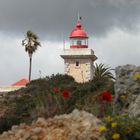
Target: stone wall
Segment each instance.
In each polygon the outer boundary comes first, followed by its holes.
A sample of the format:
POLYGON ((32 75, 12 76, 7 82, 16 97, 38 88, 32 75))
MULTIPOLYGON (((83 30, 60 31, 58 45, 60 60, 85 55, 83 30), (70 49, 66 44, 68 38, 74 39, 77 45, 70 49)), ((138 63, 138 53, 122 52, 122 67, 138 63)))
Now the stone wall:
POLYGON ((65 62, 65 73, 71 76, 73 76, 76 81, 80 83, 86 82, 92 79, 93 77, 93 61, 89 59, 66 59, 65 62), (76 66, 76 61, 79 61, 80 63, 79 67, 76 66))
POLYGON ((0 86, 0 93, 9 92, 13 91, 18 90, 21 88, 26 87, 24 86, 0 86))

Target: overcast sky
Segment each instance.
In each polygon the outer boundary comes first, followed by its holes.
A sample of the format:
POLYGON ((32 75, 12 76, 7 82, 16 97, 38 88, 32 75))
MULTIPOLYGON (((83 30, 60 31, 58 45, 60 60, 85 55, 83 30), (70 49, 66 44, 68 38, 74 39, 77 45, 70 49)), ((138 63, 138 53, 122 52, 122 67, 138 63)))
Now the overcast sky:
POLYGON ((60 73, 64 73, 64 66, 63 61, 60 56, 63 50, 63 37, 66 41, 66 46, 69 47, 69 42, 68 38, 70 33, 76 24, 78 11, 81 17, 82 15, 82 24, 89 36, 89 48, 92 48, 98 58, 97 63, 102 63, 109 64, 113 68, 119 65, 131 64, 140 65, 140 0, 0 0, 0 85, 9 85, 23 78, 28 78, 28 56, 21 44, 21 42, 25 35, 27 30, 31 30, 39 36, 42 47, 39 47, 37 51, 33 56, 33 64, 32 79, 42 77, 53 74, 60 73))

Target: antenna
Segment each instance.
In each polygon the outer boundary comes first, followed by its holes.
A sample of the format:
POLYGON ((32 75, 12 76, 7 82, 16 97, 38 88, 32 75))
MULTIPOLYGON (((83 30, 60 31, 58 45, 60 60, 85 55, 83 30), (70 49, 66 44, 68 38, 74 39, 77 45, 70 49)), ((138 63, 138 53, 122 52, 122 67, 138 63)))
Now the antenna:
POLYGON ((82 18, 79 14, 79 13, 78 11, 77 18, 79 22, 80 20, 81 22, 82 18))

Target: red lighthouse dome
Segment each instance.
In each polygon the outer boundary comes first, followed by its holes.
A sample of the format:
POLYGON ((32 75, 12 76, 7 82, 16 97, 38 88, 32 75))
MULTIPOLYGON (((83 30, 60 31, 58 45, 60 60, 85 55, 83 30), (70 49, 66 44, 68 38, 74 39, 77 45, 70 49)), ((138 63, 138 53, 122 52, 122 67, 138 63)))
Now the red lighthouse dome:
POLYGON ((71 45, 70 48, 87 48, 88 46, 88 37, 86 33, 82 28, 82 26, 79 20, 78 21, 74 30, 71 32, 69 37, 71 41, 71 45))
POLYGON ((84 38, 88 38, 88 37, 86 33, 82 28, 82 26, 80 22, 81 21, 78 21, 75 29, 71 32, 70 37, 71 38, 75 38, 79 37, 84 38))

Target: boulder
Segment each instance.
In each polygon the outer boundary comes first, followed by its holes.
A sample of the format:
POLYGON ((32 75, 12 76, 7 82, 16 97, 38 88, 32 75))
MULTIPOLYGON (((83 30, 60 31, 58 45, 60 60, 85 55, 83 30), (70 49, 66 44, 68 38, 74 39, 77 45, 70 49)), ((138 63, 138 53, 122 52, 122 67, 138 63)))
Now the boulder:
POLYGON ((38 118, 37 121, 33 121, 31 125, 21 124, 18 126, 13 126, 12 129, 6 132, 3 132, 1 136, 0 134, 0 140, 30 140, 28 139, 33 140, 101 140, 100 133, 98 129, 99 125, 101 125, 101 121, 91 114, 84 111, 80 111, 76 109, 71 113, 58 116, 53 117, 55 118, 50 118, 46 120, 43 118, 38 118))

